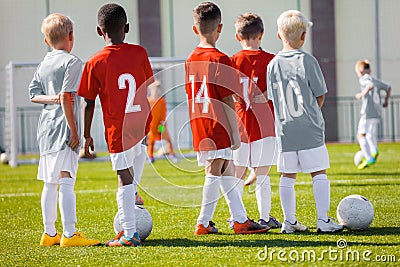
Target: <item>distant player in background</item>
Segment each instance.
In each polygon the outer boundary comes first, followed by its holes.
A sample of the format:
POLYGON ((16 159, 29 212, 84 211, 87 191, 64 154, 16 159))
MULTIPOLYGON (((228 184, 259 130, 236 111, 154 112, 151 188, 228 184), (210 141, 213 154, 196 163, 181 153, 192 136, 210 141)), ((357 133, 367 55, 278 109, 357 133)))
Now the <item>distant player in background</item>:
POLYGON ((96 97, 99 96, 101 103, 105 128, 105 138, 107 142, 113 170, 117 173, 119 187, 116 196, 120 223, 123 229, 115 238, 107 242, 105 246, 140 246, 140 239, 136 229, 135 210, 134 206, 136 189, 138 181, 134 177, 134 164, 136 157, 142 157, 144 151, 142 142, 148 132, 151 118, 149 104, 147 100, 147 86, 154 81, 152 71, 147 54, 144 48, 138 45, 124 43, 125 35, 129 30, 129 26, 124 8, 116 4, 107 4, 102 6, 98 12, 98 24, 97 33, 104 38, 106 46, 90 58, 85 65, 78 91, 79 95, 85 98, 84 129, 84 147, 86 155, 90 158, 89 148, 94 151, 94 143, 90 132, 96 97))
POLYGON ((391 91, 391 86, 371 76, 370 64, 368 60, 359 60, 355 65, 355 72, 359 78, 360 88, 361 92, 357 93, 355 96, 357 100, 362 100, 362 105, 360 113, 361 117, 358 124, 357 137, 361 149, 364 155, 364 160, 356 167, 359 169, 363 169, 375 163, 379 154, 376 136, 377 127, 381 119, 382 107, 387 107, 391 91), (381 90, 386 92, 385 100, 382 105, 381 98, 381 90))
POLYGON ((324 78, 317 60, 312 56, 302 51, 301 48, 305 41, 307 29, 313 24, 300 12, 296 10, 289 10, 281 14, 277 20, 278 30, 278 37, 282 40, 283 48, 268 65, 267 72, 267 79, 268 97, 272 100, 274 105, 276 134, 279 146, 277 169, 281 172, 280 187, 280 195, 284 218, 281 230, 282 233, 292 233, 298 231, 306 231, 307 227, 299 223, 296 218, 296 207, 295 184, 297 172, 310 173, 313 181, 313 192, 316 204, 317 218, 317 232, 330 233, 343 230, 343 226, 336 223, 328 215, 330 203, 330 184, 325 171, 330 166, 328 153, 325 143, 325 137, 324 133, 325 123, 321 110, 327 90, 324 78))
POLYGON ((75 226, 77 221, 76 210, 76 196, 74 190, 78 165, 78 155, 81 133, 81 102, 76 93, 81 75, 82 63, 80 59, 70 53, 73 47, 74 40, 73 29, 73 22, 67 17, 61 14, 56 13, 50 15, 43 20, 41 30, 44 35, 46 44, 51 47, 52 51, 47 53, 44 59, 39 65, 29 86, 30 99, 32 103, 44 104, 38 123, 37 138, 39 146, 40 158, 38 172, 38 179, 44 181, 44 185, 41 198, 41 202, 44 230, 40 243, 41 246, 50 246, 59 244, 63 247, 72 246, 85 246, 98 245, 100 241, 85 238, 81 232, 77 232, 75 226), (57 204, 58 200, 63 228, 63 236, 57 233, 55 223, 57 216, 57 204))
POLYGON ((270 228, 261 225, 247 218, 246 210, 243 205, 240 193, 236 185, 240 181, 235 176, 232 158, 232 151, 238 148, 240 144, 240 138, 234 109, 233 94, 238 93, 239 82, 235 72, 231 66, 231 61, 228 56, 218 50, 215 46, 222 29, 221 18, 221 12, 216 4, 209 2, 204 2, 195 7, 193 11, 194 26, 193 30, 199 37, 199 43, 185 62, 186 82, 185 88, 188 99, 188 104, 194 149, 197 153, 197 157, 199 166, 205 166, 205 180, 203 191, 201 208, 194 234, 196 235, 213 234, 219 232, 212 220, 219 197, 219 187, 225 196, 233 222, 233 229, 236 234, 249 234, 266 232, 270 228))
POLYGON ((261 40, 264 32, 264 28, 262 20, 258 15, 251 13, 246 13, 238 16, 235 22, 236 36, 242 47, 241 51, 232 56, 232 66, 238 70, 240 77, 240 83, 242 87, 241 97, 237 97, 235 104, 241 140, 241 144, 239 148, 233 152, 233 158, 235 166, 236 177, 241 178, 238 187, 242 195, 243 192, 244 180, 248 167, 251 167, 254 172, 256 179, 256 196, 260 218, 258 223, 262 225, 266 225, 271 228, 281 228, 281 223, 272 216, 270 216, 271 206, 271 186, 269 173, 271 165, 276 165, 277 151, 273 115, 269 104, 267 98, 266 71, 268 63, 273 59, 274 55, 260 49, 261 40))
POLYGON ((154 161, 154 146, 156 141, 160 141, 165 140, 166 144, 165 150, 169 157, 169 159, 175 163, 178 161, 174 153, 173 147, 166 123, 167 109, 167 104, 165 100, 161 94, 160 81, 156 80, 154 83, 149 86, 149 93, 148 100, 151 107, 152 120, 150 126, 150 131, 148 135, 148 148, 147 150, 150 162, 153 163, 154 161))

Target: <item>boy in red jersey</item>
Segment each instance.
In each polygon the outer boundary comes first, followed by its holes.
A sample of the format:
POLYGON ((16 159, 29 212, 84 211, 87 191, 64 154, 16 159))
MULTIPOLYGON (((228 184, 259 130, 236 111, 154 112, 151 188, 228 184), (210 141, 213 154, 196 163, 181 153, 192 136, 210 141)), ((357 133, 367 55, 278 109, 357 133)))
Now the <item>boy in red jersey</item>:
POLYGON ((125 35, 129 30, 125 10, 117 4, 106 4, 99 9, 98 17, 97 33, 104 38, 106 46, 90 58, 85 65, 78 91, 79 95, 85 98, 84 123, 84 144, 85 154, 90 157, 89 148, 94 149, 94 145, 90 131, 97 94, 100 98, 103 114, 103 118, 105 129, 105 137, 107 142, 113 169, 117 172, 119 188, 116 195, 120 220, 123 230, 113 239, 107 242, 105 246, 140 246, 140 239, 136 230, 136 226, 134 206, 137 181, 133 177, 133 168, 134 159, 142 153, 142 141, 148 132, 150 108, 147 98, 146 87, 154 81, 151 67, 145 49, 141 46, 124 43, 125 35))
POLYGON ((232 96, 238 87, 237 75, 231 67, 231 62, 228 56, 216 49, 215 45, 222 29, 220 9, 214 3, 205 2, 198 5, 193 11, 194 24, 193 30, 200 40, 198 45, 191 54, 185 63, 186 81, 185 87, 188 98, 190 121, 193 137, 193 144, 197 155, 199 166, 205 166, 205 181, 203 189, 202 205, 194 234, 198 235, 218 233, 218 229, 211 220, 213 216, 219 196, 219 187, 225 196, 232 217, 234 221, 234 231, 238 234, 248 234, 266 232, 269 228, 258 224, 248 218, 237 187, 238 180, 234 175, 234 166, 232 160, 232 151, 238 148, 240 144, 239 135, 232 96))
POLYGON ((238 187, 241 193, 243 192, 244 179, 248 167, 253 168, 256 179, 256 196, 260 218, 258 223, 262 225, 266 225, 272 228, 280 228, 282 224, 270 215, 271 207, 271 187, 269 173, 271 165, 276 164, 276 144, 274 123, 274 119, 266 95, 267 91, 266 80, 266 72, 267 66, 274 56, 274 55, 259 49, 261 43, 261 39, 264 31, 262 19, 258 15, 251 13, 247 13, 238 16, 235 22, 236 34, 236 38, 240 42, 243 49, 231 57, 233 65, 239 72, 242 89, 240 93, 242 99, 237 97, 235 104, 238 121, 241 140, 241 144, 239 148, 233 152, 233 157, 236 177, 241 178, 238 187))

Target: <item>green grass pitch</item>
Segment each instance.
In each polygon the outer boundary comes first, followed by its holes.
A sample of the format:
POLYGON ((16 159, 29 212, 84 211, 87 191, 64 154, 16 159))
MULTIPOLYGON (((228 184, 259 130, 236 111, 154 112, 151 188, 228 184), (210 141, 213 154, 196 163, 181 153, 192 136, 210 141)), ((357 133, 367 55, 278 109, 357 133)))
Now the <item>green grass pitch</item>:
MULTIPOLYGON (((104 246, 81 248, 39 247, 42 230, 40 196, 43 184, 36 180, 37 165, 23 165, 14 169, 4 165, 0 165, 0 266, 132 266, 136 265, 163 266, 277 266, 297 264, 307 266, 381 266, 400 263, 400 161, 400 143, 380 143, 380 154, 377 164, 359 172, 353 164, 353 156, 359 147, 354 144, 328 144, 331 162, 328 176, 331 182, 331 205, 330 216, 336 217, 336 208, 340 200, 349 194, 359 194, 368 198, 374 206, 375 216, 371 226, 366 231, 347 231, 337 234, 317 234, 315 225, 316 215, 310 175, 299 174, 296 185, 298 220, 310 228, 310 233, 286 235, 280 234, 279 230, 270 230, 267 234, 255 235, 234 235, 226 220, 230 215, 224 199, 220 199, 213 219, 222 234, 205 236, 194 236, 193 232, 198 214, 203 180, 203 170, 198 167, 195 159, 181 160, 175 167, 165 160, 156 161, 154 165, 146 165, 139 191, 145 200, 145 206, 152 215, 154 224, 152 234, 138 248, 109 248, 104 246)), ((112 222, 116 211, 115 193, 117 186, 117 180, 109 162, 82 162, 79 167, 78 178, 76 186, 78 223, 76 227, 90 237, 100 239, 103 243, 114 237, 112 222)), ((278 195, 279 175, 274 167, 271 172, 272 190, 272 214, 280 220, 283 218, 278 195)), ((245 189, 243 198, 249 217, 259 219, 253 186, 245 189)), ((58 232, 62 231, 59 215, 57 225, 58 232)))

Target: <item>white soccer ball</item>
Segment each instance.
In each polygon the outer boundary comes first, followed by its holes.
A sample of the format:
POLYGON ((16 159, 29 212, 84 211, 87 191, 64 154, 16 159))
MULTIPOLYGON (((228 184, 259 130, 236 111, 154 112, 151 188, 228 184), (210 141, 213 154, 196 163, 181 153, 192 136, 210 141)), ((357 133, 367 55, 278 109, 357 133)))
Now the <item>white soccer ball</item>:
POLYGON ((0 158, 0 162, 3 164, 8 164, 9 160, 9 158, 7 154, 8 153, 1 153, 0 158))
POLYGON ((347 228, 351 230, 363 230, 369 227, 372 222, 374 215, 374 209, 370 201, 366 198, 362 196, 358 195, 349 195, 341 200, 337 208, 337 216, 339 223, 343 225, 347 228))
POLYGON ((354 156, 354 163, 357 167, 360 163, 361 165, 362 159, 363 161, 364 156, 363 152, 361 150, 357 152, 356 153, 354 156))
MULTIPOLYGON (((135 205, 136 227, 137 232, 139 236, 142 241, 146 239, 150 234, 152 230, 153 221, 151 216, 147 209, 143 208, 145 207, 135 205)), ((114 218, 114 230, 116 234, 117 234, 123 230, 123 229, 120 223, 119 216, 118 211, 114 218)))

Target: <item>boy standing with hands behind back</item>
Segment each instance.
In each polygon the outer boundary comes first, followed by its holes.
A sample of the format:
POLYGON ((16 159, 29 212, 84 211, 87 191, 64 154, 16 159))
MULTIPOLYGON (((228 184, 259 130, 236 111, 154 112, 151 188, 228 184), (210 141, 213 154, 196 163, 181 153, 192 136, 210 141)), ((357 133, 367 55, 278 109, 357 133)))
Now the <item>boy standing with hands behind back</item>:
POLYGON ((276 165, 276 141, 274 127, 274 120, 271 109, 266 97, 267 92, 266 77, 266 71, 268 63, 273 59, 274 55, 259 49, 264 31, 262 19, 258 15, 251 13, 247 13, 238 16, 235 22, 236 33, 236 37, 242 46, 242 50, 232 56, 232 64, 239 72, 242 89, 241 94, 244 100, 243 102, 239 97, 235 103, 236 111, 238 116, 239 128, 241 140, 241 144, 239 148, 233 152, 236 177, 241 178, 238 187, 243 193, 244 179, 248 167, 252 167, 256 176, 256 196, 260 218, 258 223, 273 228, 280 228, 281 224, 277 219, 270 215, 271 207, 271 186, 269 173, 271 165, 276 165))
POLYGON ((134 159, 141 155, 143 148, 141 142, 148 132, 150 115, 150 108, 147 98, 147 85, 153 82, 153 73, 145 49, 138 45, 124 43, 125 35, 129 30, 129 26, 124 8, 116 4, 105 4, 98 12, 98 24, 97 33, 104 38, 106 46, 90 58, 85 65, 79 89, 78 94, 85 98, 86 103, 84 117, 84 144, 85 154, 90 157, 89 148, 94 149, 94 145, 90 131, 95 105, 95 100, 98 94, 101 102, 105 130, 105 138, 107 142, 113 170, 117 172, 118 182, 118 189, 116 197, 120 222, 123 229, 115 238, 107 242, 105 246, 140 246, 140 239, 136 229, 135 211, 134 207, 137 182, 133 174, 134 159))
POLYGON ((324 78, 317 60, 312 56, 299 49, 304 45, 307 29, 313 25, 302 13, 296 10, 289 10, 281 14, 277 20, 278 30, 278 37, 282 40, 283 48, 268 65, 267 72, 267 79, 268 97, 272 100, 274 105, 276 134, 278 139, 278 156, 277 169, 281 172, 280 187, 281 203, 284 215, 284 221, 281 229, 281 233, 292 233, 298 231, 306 231, 307 227, 299 223, 296 218, 296 199, 294 187, 297 172, 310 173, 312 178, 313 186, 313 192, 316 204, 317 216, 317 232, 330 233, 343 230, 343 226, 336 223, 328 216, 330 201, 330 183, 325 172, 329 165, 329 157, 325 142, 324 128, 325 124, 321 110, 327 90, 324 78))
POLYGON ((41 30, 44 35, 46 44, 51 47, 52 51, 48 53, 38 67, 29 86, 29 94, 33 103, 44 104, 38 123, 37 138, 39 144, 40 156, 38 175, 38 179, 44 181, 44 185, 41 198, 41 202, 44 231, 40 244, 42 246, 59 245, 63 247, 72 246, 85 246, 98 245, 100 241, 85 238, 82 233, 76 231, 75 225, 77 220, 76 215, 76 196, 74 190, 78 165, 78 153, 80 142, 80 127, 81 123, 80 100, 76 93, 81 75, 82 63, 80 59, 70 53, 73 47, 74 40, 73 29, 73 22, 64 15, 57 13, 50 15, 43 20, 41 30), (57 200, 59 204, 63 228, 63 235, 61 236, 56 232, 55 223, 57 216, 57 200))
POLYGON ((219 187, 225 196, 234 224, 234 233, 239 234, 249 234, 265 232, 270 228, 259 225, 248 218, 237 187, 238 180, 234 175, 234 166, 232 160, 232 150, 239 148, 240 140, 232 96, 238 88, 238 82, 236 72, 232 69, 229 57, 215 48, 216 43, 222 30, 221 17, 221 11, 214 3, 204 2, 195 7, 193 11, 194 24, 193 30, 200 40, 198 45, 185 62, 186 82, 185 88, 188 98, 190 121, 193 137, 194 150, 197 151, 198 166, 205 166, 205 180, 203 191, 202 204, 194 234, 198 235, 218 233, 217 229, 211 220, 213 216, 219 196, 219 187))

